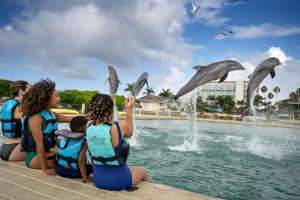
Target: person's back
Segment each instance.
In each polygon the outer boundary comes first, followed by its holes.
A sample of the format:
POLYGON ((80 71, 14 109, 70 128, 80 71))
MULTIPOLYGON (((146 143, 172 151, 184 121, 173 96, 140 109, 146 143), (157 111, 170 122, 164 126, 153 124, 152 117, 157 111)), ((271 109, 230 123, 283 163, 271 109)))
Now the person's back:
POLYGON ((5 100, 2 106, 1 110, 1 114, 2 132, 4 137, 0 152, 0 157, 2 160, 15 161, 23 161, 25 158, 25 153, 20 151, 21 147, 21 137, 22 127, 21 118, 23 117, 23 113, 20 110, 20 104, 22 100, 25 93, 31 86, 28 82, 19 80, 12 83, 11 88, 11 93, 13 98, 5 100))
POLYGON ((110 123, 113 118, 113 111, 114 105, 110 96, 101 94, 97 94, 92 98, 87 110, 86 115, 89 119, 93 120, 95 123, 87 128, 87 140, 91 156, 94 163, 94 167, 93 180, 96 187, 111 190, 118 190, 127 189, 143 180, 148 181, 148 179, 145 169, 134 167, 128 167, 126 162, 129 152, 129 145, 126 138, 132 137, 133 132, 132 115, 131 113, 135 98, 131 97, 129 102, 126 102, 125 108, 127 115, 127 120, 118 122, 110 123))
POLYGON ((86 159, 85 155, 87 151, 87 145, 85 137, 86 127, 88 120, 83 116, 77 116, 71 119, 70 126, 71 131, 67 130, 59 130, 55 133, 60 137, 57 145, 58 151, 56 156, 56 160, 57 164, 55 168, 56 173, 62 177, 71 178, 83 178, 83 182, 90 182, 89 176, 93 170, 91 164, 86 164, 86 159))

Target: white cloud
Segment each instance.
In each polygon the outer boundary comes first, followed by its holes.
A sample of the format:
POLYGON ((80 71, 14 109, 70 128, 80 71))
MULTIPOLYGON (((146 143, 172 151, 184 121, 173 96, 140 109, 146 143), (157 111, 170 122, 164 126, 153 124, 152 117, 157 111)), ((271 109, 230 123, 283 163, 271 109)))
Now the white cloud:
POLYGON ((239 39, 253 39, 258 38, 271 37, 273 38, 286 36, 300 34, 300 27, 296 26, 281 25, 277 25, 266 23, 264 23, 259 25, 239 26, 233 26, 229 28, 234 32, 234 38, 239 39))
POLYGON ((95 59, 105 63, 109 63, 119 67, 133 67, 139 65, 142 55, 151 60, 162 65, 173 66, 185 65, 190 62, 193 51, 205 47, 191 45, 187 43, 182 36, 183 32, 183 25, 189 21, 184 5, 185 2, 179 0, 173 1, 158 0, 148 1, 137 0, 135 1, 122 1, 117 3, 109 1, 89 1, 89 5, 85 1, 75 0, 71 3, 52 0, 37 2, 30 1, 21 5, 28 9, 22 14, 24 17, 14 19, 13 24, 8 24, 0 28, 0 53, 6 56, 22 56, 27 57, 33 61, 31 68, 42 70, 57 74, 61 76, 82 78, 87 79, 94 77, 90 71, 88 64, 91 59, 95 59))
POLYGON ((171 67, 169 68, 170 72, 168 76, 164 77, 164 79, 163 83, 158 86, 157 95, 161 90, 162 89, 169 89, 173 92, 172 93, 176 94, 179 89, 188 81, 188 78, 187 78, 185 73, 181 71, 180 70, 179 68, 175 67, 171 67))
POLYGON ((240 71, 236 71, 229 73, 228 80, 232 80, 241 79, 248 80, 247 78, 255 69, 257 65, 265 59, 273 56, 278 58, 281 62, 283 64, 275 68, 276 75, 273 80, 269 75, 265 78, 261 85, 266 85, 268 89, 268 92, 272 92, 273 88, 277 86, 282 89, 278 96, 278 100, 282 99, 287 98, 290 93, 300 87, 300 81, 299 77, 300 71, 300 60, 295 59, 288 55, 279 47, 270 47, 267 51, 263 52, 257 52, 252 55, 239 55, 234 52, 234 56, 247 70, 240 71))

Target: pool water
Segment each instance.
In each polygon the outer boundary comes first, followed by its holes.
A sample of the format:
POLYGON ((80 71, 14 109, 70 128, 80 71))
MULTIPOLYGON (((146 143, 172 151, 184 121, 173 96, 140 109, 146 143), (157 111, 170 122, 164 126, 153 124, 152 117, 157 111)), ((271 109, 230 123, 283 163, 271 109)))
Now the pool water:
MULTIPOLYGON (((140 120, 135 122, 136 129, 134 138, 130 140, 131 147, 130 156, 128 162, 131 165, 144 166, 147 170, 152 182, 160 183, 218 198, 229 199, 300 199, 300 133, 299 129, 248 125, 205 122, 180 121, 172 120, 140 120)), ((68 124, 60 124, 60 128, 66 128, 68 124)))

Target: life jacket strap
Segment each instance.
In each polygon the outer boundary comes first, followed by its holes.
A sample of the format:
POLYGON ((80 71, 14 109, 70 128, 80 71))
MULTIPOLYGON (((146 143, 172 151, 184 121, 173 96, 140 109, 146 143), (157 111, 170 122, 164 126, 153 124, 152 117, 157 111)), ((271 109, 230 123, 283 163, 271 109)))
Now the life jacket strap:
POLYGON ((63 160, 66 161, 69 167, 74 168, 70 165, 73 163, 78 163, 78 160, 73 158, 69 156, 69 157, 64 156, 60 154, 58 154, 56 155, 57 163, 59 160, 63 160))

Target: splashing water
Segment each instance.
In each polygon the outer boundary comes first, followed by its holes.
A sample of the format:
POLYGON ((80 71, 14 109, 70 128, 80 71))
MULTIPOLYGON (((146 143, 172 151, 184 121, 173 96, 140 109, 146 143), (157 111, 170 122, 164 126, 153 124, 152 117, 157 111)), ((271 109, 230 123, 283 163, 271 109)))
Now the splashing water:
POLYGON ((137 122, 136 121, 135 110, 134 107, 132 111, 133 115, 132 113, 133 117, 133 134, 131 138, 129 138, 129 143, 131 147, 138 148, 140 147, 140 144, 138 140, 137 122))
POLYGON ((189 125, 188 132, 192 134, 185 134, 183 140, 183 144, 181 144, 174 146, 167 146, 170 150, 186 152, 194 152, 199 153, 201 152, 201 148, 199 142, 200 137, 198 132, 197 121, 197 103, 198 93, 193 93, 191 97, 187 99, 183 99, 182 104, 184 105, 184 109, 186 113, 189 118, 189 122, 190 126, 189 125))

